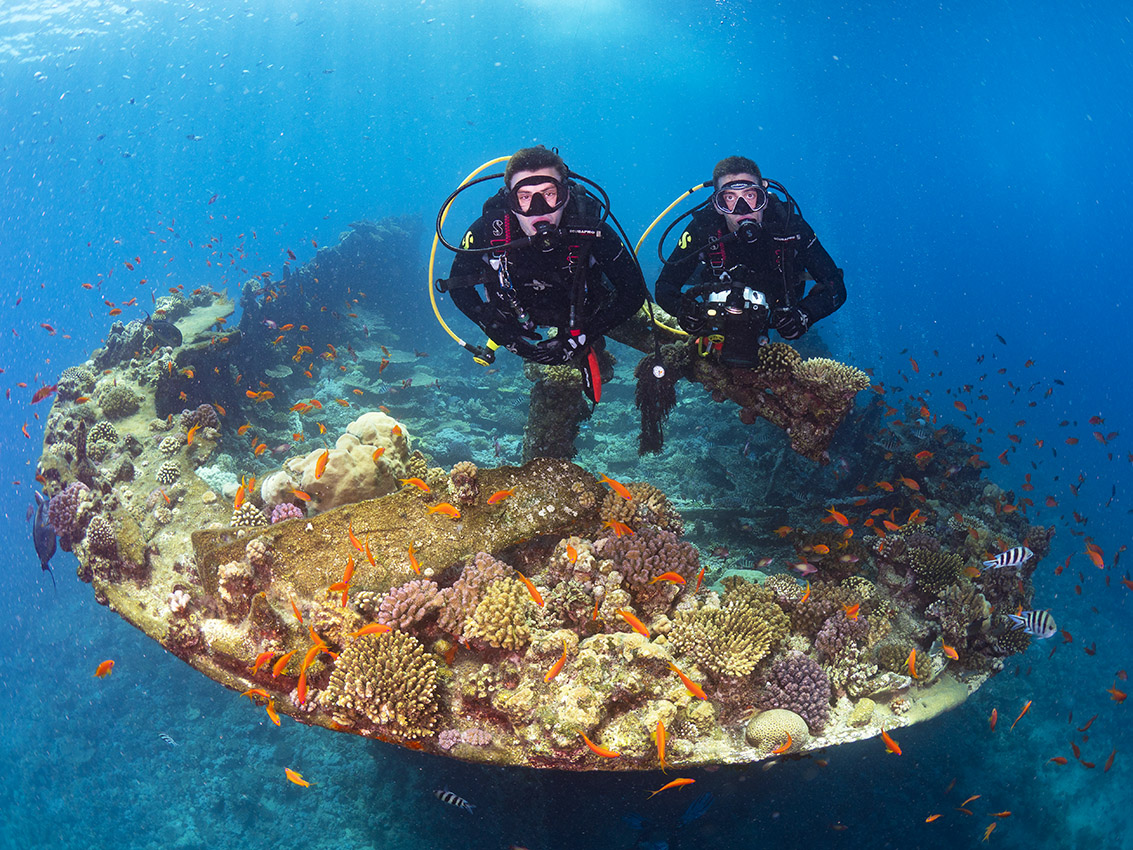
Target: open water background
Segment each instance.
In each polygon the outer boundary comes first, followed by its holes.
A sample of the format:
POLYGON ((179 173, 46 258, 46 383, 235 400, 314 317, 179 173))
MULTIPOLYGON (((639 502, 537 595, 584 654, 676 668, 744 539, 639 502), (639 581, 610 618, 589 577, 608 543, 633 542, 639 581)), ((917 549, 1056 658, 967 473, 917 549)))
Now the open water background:
MULTIPOLYGON (((1050 607, 1076 640, 1050 658, 1041 643, 957 711, 903 732, 900 760, 872 741, 837 749, 824 770, 808 762, 696 774, 717 799, 707 816, 673 841, 715 847, 947 847, 978 843, 987 818, 955 816, 956 795, 983 794, 984 811, 1012 810, 990 841, 1004 847, 1130 847, 1131 740, 1125 713, 1104 691, 1131 661, 1128 592, 1112 554, 1127 541, 1133 495, 1127 271, 1133 25, 1119 3, 994 2, 971 4, 586 1, 531 2, 74 2, 0 5, 0 271, 4 309, 0 415, 0 533, 9 544, 0 599, 0 847, 257 847, 624 848, 635 840, 619 816, 636 809, 662 827, 693 795, 643 799, 659 777, 548 774, 467 766, 286 723, 277 730, 94 602, 65 553, 55 559, 58 594, 37 568, 26 517, 47 403, 29 407, 32 390, 97 348, 111 321, 105 305, 179 286, 237 290, 245 276, 280 267, 289 248, 303 262, 357 219, 409 214, 428 232, 440 202, 473 167, 533 142, 558 146, 573 169, 603 184, 633 237, 679 192, 707 178, 719 157, 742 152, 788 188, 846 275, 849 303, 819 328, 836 357, 874 370, 877 380, 935 394, 937 410, 976 436, 944 391, 971 382, 987 392, 985 458, 994 459, 1021 418, 1022 444, 986 475, 1016 489, 1026 471, 1064 506, 1038 515, 1060 531, 1037 579, 1037 607, 1050 607), (1098 769, 1045 764, 1066 749, 1075 725, 1099 712, 1084 751, 1098 769), (1089 565, 1063 511, 1073 505, 1112 564, 1105 574, 1089 565), (475 816, 439 804, 429 792, 444 785, 480 804, 475 816), (1120 435, 1104 447, 1090 437, 1092 414, 1120 435), (318 782, 304 790, 281 780, 286 765, 318 782), (109 680, 91 679, 96 663, 112 656, 119 663, 109 680), (209 256, 216 246, 246 254, 235 267, 209 256), (1008 737, 1003 728, 1028 698, 1032 712, 1008 737), (990 707, 999 707, 1000 733, 986 732, 990 707), (1071 569, 1055 578, 1052 567, 1073 553, 1071 569), (924 824, 927 813, 944 810, 947 823, 924 824), (1118 756, 1107 774, 1100 764, 1114 746, 1118 756), (1076 499, 1066 485, 1086 476, 1076 499)), ((424 237, 420 265, 406 281, 369 294, 422 350, 447 345, 427 311, 424 237)), ((458 204, 453 221, 470 219, 480 198, 458 204)))

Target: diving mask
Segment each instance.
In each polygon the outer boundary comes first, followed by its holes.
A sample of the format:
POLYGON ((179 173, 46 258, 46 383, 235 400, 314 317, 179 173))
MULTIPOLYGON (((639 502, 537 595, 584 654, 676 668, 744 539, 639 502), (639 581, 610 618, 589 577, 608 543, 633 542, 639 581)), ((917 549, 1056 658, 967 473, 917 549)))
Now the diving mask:
POLYGON ((528 217, 548 215, 562 208, 569 201, 570 191, 566 183, 544 175, 531 175, 516 182, 508 194, 508 207, 514 214, 528 217))
POLYGON ((713 205, 717 212, 724 215, 744 215, 760 211, 767 205, 768 195, 766 191, 760 184, 745 180, 740 180, 726 183, 719 187, 713 195, 713 205))

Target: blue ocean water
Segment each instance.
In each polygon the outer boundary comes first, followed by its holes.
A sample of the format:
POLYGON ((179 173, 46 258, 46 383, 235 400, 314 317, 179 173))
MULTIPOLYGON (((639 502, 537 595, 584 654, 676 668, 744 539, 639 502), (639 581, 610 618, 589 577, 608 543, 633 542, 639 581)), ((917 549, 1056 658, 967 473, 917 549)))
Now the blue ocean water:
MULTIPOLYGON (((1133 487, 1127 341, 1132 318, 1121 261, 1132 202, 1123 169, 1130 135, 1131 22, 1115 4, 948 4, 913 10, 905 3, 587 2, 135 2, 6 3, 0 10, 0 103, 4 189, 0 253, 10 334, 1 357, 4 539, 11 542, 0 612, 5 661, 0 692, 0 845, 15 847, 257 847, 630 848, 639 837, 621 817, 639 811, 675 846, 953 847, 979 843, 989 812, 1010 810, 988 842, 1011 847, 1130 847, 1128 709, 1105 692, 1131 661, 1128 591, 1116 553, 1127 542, 1133 487), (873 740, 837 748, 824 768, 810 761, 696 772, 697 788, 715 795, 709 813, 682 831, 673 826, 693 793, 644 799, 661 775, 564 774, 471 766, 285 722, 279 730, 97 604, 64 552, 55 559, 58 592, 38 568, 27 519, 47 402, 30 406, 31 392, 99 346, 110 324, 108 300, 134 318, 168 287, 229 289, 263 270, 278 272, 291 249, 302 263, 358 219, 403 216, 420 223, 420 263, 411 277, 372 293, 405 343, 465 365, 432 319, 424 283, 429 236, 439 203, 478 164, 535 142, 558 146, 573 169, 600 182, 632 236, 725 154, 744 153, 790 190, 846 276, 849 302, 817 328, 836 357, 873 371, 875 381, 922 395, 938 416, 981 439, 989 479, 1018 492, 1031 473, 1038 520, 1058 527, 1053 550, 1036 577, 1037 599, 1075 639, 1037 643, 958 710, 903 731, 899 759, 873 740), (477 803, 476 815, 438 804, 431 791, 445 786, 477 803), (1047 763, 1074 739, 1097 768, 1047 763), (1093 568, 1075 531, 1088 533, 1106 552, 1107 570, 1093 568), (114 657, 118 666, 106 681, 90 677, 99 660, 114 657), (316 783, 301 789, 281 780, 288 765, 316 783), (981 793, 973 818, 955 817, 956 803, 981 793), (1030 699, 1030 712, 1010 734, 1005 726, 1030 699), (969 417, 952 407, 966 383, 969 417), (986 716, 997 707, 1001 725, 990 734, 986 716), (924 818, 946 810, 947 825, 924 818)), ((678 458, 638 459, 627 434, 616 474, 672 476, 678 458)), ((747 437, 739 422, 714 429, 706 454, 733 457, 747 437)), ((701 468, 684 463, 674 496, 701 496, 707 490, 701 468)), ((598 411, 583 440, 620 430, 616 407, 598 411)), ((497 439, 514 446, 520 426, 501 414, 497 439)), ((454 222, 474 216, 479 199, 461 199, 454 222)), ((660 266, 648 249, 643 260, 649 280, 660 266)), ((705 398, 704 420, 727 419, 705 398)), ((491 377, 476 377, 482 396, 494 394, 491 377)))

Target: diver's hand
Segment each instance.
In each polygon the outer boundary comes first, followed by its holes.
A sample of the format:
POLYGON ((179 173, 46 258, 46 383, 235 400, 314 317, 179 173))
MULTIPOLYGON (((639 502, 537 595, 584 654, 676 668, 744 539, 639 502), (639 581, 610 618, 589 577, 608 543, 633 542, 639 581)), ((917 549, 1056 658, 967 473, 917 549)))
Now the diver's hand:
POLYGON ((561 331, 559 335, 535 344, 527 358, 533 362, 545 365, 557 365, 570 363, 586 353, 587 347, 587 336, 584 332, 574 335, 561 331))
POLYGON ((801 309, 797 307, 783 309, 777 316, 775 323, 775 329, 783 339, 790 340, 798 339, 808 330, 810 323, 809 316, 801 309))

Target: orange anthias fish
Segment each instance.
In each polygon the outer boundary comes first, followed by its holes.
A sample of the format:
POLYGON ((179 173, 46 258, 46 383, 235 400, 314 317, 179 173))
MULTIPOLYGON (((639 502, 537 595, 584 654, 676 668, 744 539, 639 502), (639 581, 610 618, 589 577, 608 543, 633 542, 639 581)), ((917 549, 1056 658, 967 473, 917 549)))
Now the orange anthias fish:
POLYGON ((1032 700, 1028 700, 1018 716, 1012 724, 1008 731, 1013 730, 1015 726, 1019 721, 1028 711, 1032 703, 1032 700))
POLYGON ((397 479, 404 485, 413 486, 426 493, 431 492, 430 488, 422 479, 414 477, 413 478, 397 479))
POLYGON ((272 674, 273 678, 278 677, 283 672, 291 658, 296 654, 296 650, 292 650, 279 658, 272 667, 272 674))
POLYGON ((989 717, 989 730, 994 731, 996 727, 997 721, 997 709, 993 708, 991 713, 989 717))
POLYGON ((612 528, 618 538, 626 534, 631 535, 635 533, 633 529, 623 522, 616 520, 608 520, 603 523, 604 527, 612 528))
POLYGON ((248 668, 253 676, 257 673, 259 668, 269 661, 276 654, 271 649, 260 653, 256 658, 251 668, 248 668))
POLYGON ((567 648, 565 640, 563 646, 563 651, 561 656, 551 667, 544 676, 544 682, 548 683, 557 676, 564 666, 567 656, 567 648))
POLYGON ((945 656, 952 660, 959 660, 958 652, 955 648, 946 644, 942 644, 942 651, 945 656))
POLYGON ((517 575, 521 582, 523 582, 536 605, 540 607, 544 607, 544 601, 534 584, 525 576, 517 571, 517 575))
POLYGON ((649 799, 663 791, 673 788, 694 784, 696 780, 689 778, 678 778, 671 781, 649 795, 649 799))
POLYGON ((784 754, 790 750, 793 745, 793 740, 788 730, 786 741, 778 747, 774 748, 771 752, 776 755, 784 754))
POLYGON ((642 621, 631 612, 624 609, 619 609, 615 612, 620 616, 637 632, 642 635, 647 639, 651 638, 649 630, 642 621))
POLYGON ((270 700, 271 698, 269 693, 262 688, 253 688, 241 693, 241 696, 247 696, 254 704, 257 697, 266 700, 270 700))
POLYGON ((936 820, 941 817, 941 814, 933 814, 927 817, 925 820, 926 823, 930 823, 936 820))
POLYGON ((799 599, 799 604, 805 603, 808 599, 811 592, 811 588, 808 580, 807 579, 804 595, 799 599))
POLYGON ((686 580, 680 575, 673 571, 668 571, 652 579, 647 583, 651 585, 661 581, 682 585, 686 583, 686 580))
POLYGON ((440 513, 454 520, 460 519, 461 515, 460 510, 450 503, 442 502, 428 509, 428 513, 440 513))
POLYGON ((297 785, 304 787, 309 787, 310 783, 304 779, 300 773, 294 771, 289 768, 285 768, 285 775, 288 780, 297 785))
POLYGON ((277 727, 281 725, 280 717, 274 708, 274 700, 270 698, 265 708, 265 710, 270 719, 277 727))
POLYGON ((187 446, 191 446, 194 438, 197 432, 201 427, 200 422, 190 428, 187 434, 186 442, 187 441, 187 446))
POLYGON ((1126 700, 1127 694, 1116 688, 1116 681, 1115 679, 1113 686, 1106 691, 1111 694, 1111 700, 1120 704, 1126 700))
POLYGON ((578 556, 578 551, 573 545, 568 543, 566 547, 566 554, 571 564, 576 563, 578 556))
POLYGON ((844 527, 849 526, 849 520, 845 515, 834 508, 827 508, 828 512, 830 516, 835 522, 844 527))
POLYGON ((891 738, 885 730, 881 730, 881 736, 888 752, 897 755, 902 755, 901 749, 897 742, 891 738))
POLYGON ((503 501, 514 495, 516 487, 513 487, 508 489, 495 491, 487 500, 487 504, 493 505, 503 501))
POLYGON ((909 674, 914 679, 918 678, 916 671, 916 650, 914 647, 910 652, 910 653, 907 659, 906 664, 909 674))
POLYGON ((843 605, 845 615, 848 620, 856 620, 858 616, 860 608, 860 603, 856 603, 853 605, 843 605))
POLYGON ((350 633, 349 637, 354 638, 358 638, 367 635, 385 633, 391 631, 391 627, 387 625, 375 623, 371 623, 361 628, 354 632, 350 633))
POLYGON ((324 473, 329 459, 329 450, 325 449, 318 459, 317 459, 314 472, 316 480, 319 480, 324 473))
POLYGON ((633 500, 633 495, 625 486, 603 474, 600 478, 598 482, 608 484, 614 492, 626 500, 633 500))
POLYGON ((408 548, 407 552, 411 567, 417 575, 421 575, 421 570, 420 565, 415 555, 412 543, 408 548))
MULTIPOLYGON (((657 749, 660 766, 663 773, 665 772, 667 765, 665 758, 667 735, 667 731, 662 720, 658 719, 656 728, 653 736, 657 749)), ((665 790, 664 788, 659 790, 665 790)))
POLYGON ((98 665, 94 674, 94 677, 103 678, 107 676, 111 673, 115 663, 113 660, 105 660, 98 665))
POLYGON ((601 757, 610 758, 620 757, 620 753, 616 752, 595 744, 580 730, 580 734, 588 748, 593 752, 601 757))
POLYGON ((703 700, 707 700, 706 694, 702 687, 687 676, 678 668, 674 664, 670 663, 670 668, 672 672, 676 673, 688 691, 697 697, 703 700))
POLYGON ((991 834, 997 827, 997 822, 993 822, 987 827, 983 836, 982 842, 987 842, 991 834))

